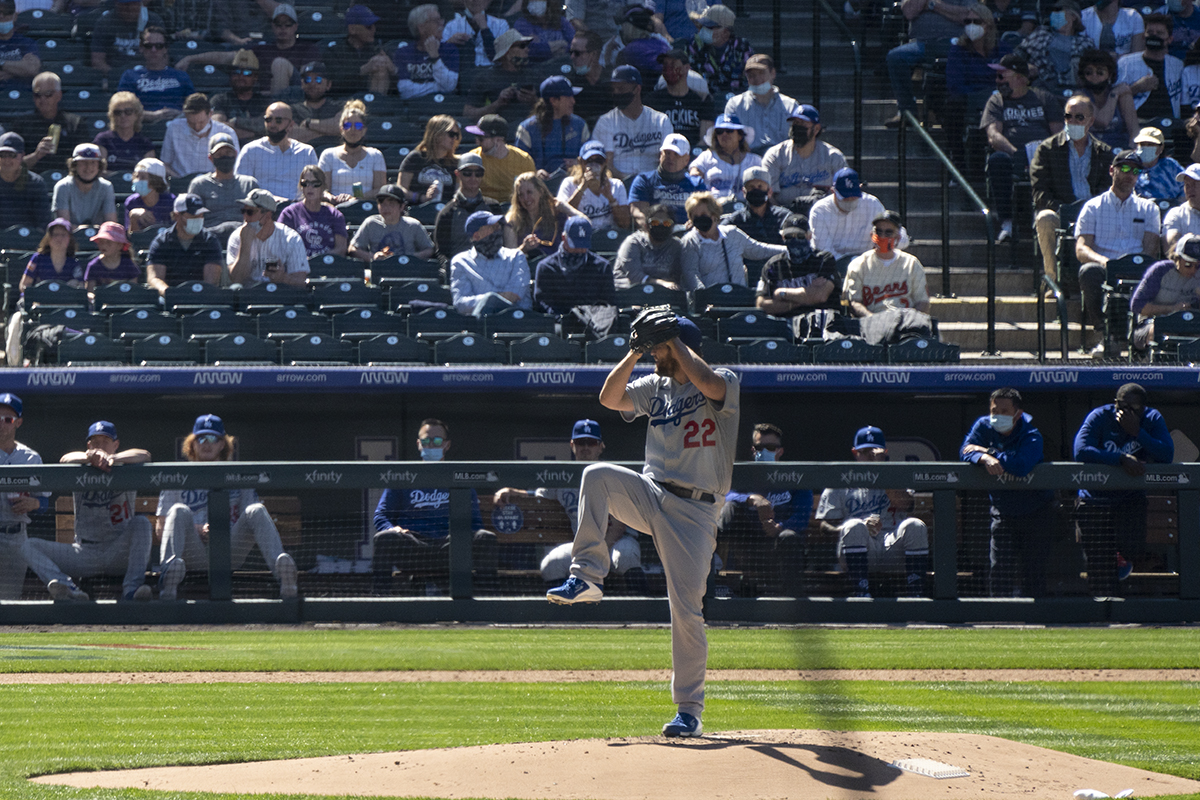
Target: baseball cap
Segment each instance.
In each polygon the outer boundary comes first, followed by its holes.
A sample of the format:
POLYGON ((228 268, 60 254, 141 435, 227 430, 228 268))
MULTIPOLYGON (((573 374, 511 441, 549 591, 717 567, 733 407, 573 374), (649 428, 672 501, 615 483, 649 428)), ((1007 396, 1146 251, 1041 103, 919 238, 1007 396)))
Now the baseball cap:
POLYGON ((799 119, 804 119, 816 124, 820 124, 820 116, 818 110, 813 106, 809 104, 799 104, 792 107, 788 115, 788 120, 799 119))
POLYGON ((713 28, 720 27, 733 28, 736 22, 736 15, 733 10, 724 5, 718 4, 714 5, 710 5, 700 16, 698 20, 702 27, 713 28))
POLYGON ((257 56, 250 50, 246 49, 242 49, 237 51, 231 63, 232 69, 245 69, 258 70, 260 66, 257 56))
POLYGON ((300 75, 302 76, 310 74, 314 74, 324 76, 328 74, 328 70, 326 65, 322 60, 307 62, 300 70, 300 75))
POLYGON ((1162 146, 1165 142, 1165 137, 1163 133, 1159 128, 1153 127, 1146 127, 1141 129, 1133 140, 1135 144, 1145 143, 1149 143, 1162 146))
POLYGON ((102 157, 98 146, 91 143, 80 143, 74 148, 71 159, 75 161, 88 160, 100 161, 102 157))
POLYGON ((701 346, 703 336, 694 322, 684 317, 678 317, 679 331, 678 338, 691 349, 698 352, 701 346))
POLYGON ((466 127, 466 132, 479 136, 503 136, 507 138, 509 131, 509 126, 505 118, 499 115, 492 114, 482 116, 475 125, 466 127))
POLYGON ((218 133, 211 136, 209 140, 209 146, 208 150, 210 155, 216 152, 222 147, 230 147, 236 150, 237 146, 232 136, 226 133, 218 133))
POLYGON ((498 62, 508 51, 511 47, 520 42, 527 43, 533 41, 533 38, 522 34, 515 28, 510 28, 494 40, 494 52, 493 63, 498 62))
POLYGON ((710 148, 713 144, 713 138, 716 130, 739 130, 743 133, 747 147, 752 147, 756 137, 756 132, 754 128, 743 124, 738 116, 734 114, 721 114, 716 117, 713 127, 704 133, 703 140, 710 148))
POLYGON ((770 174, 766 169, 760 166, 748 167, 743 173, 742 182, 743 187, 747 183, 753 180, 758 180, 770 184, 770 174))
POLYGON ((690 144, 686 137, 681 134, 673 133, 665 137, 660 147, 660 152, 669 151, 682 156, 690 155, 690 144))
POLYGON ((133 172, 141 171, 159 177, 165 182, 167 178, 166 166, 162 161, 156 158, 143 158, 135 166, 133 172))
POLYGON ((101 239, 111 241, 122 244, 128 245, 129 241, 124 228, 119 222, 107 221, 100 225, 98 232, 89 239, 94 242, 101 239))
POLYGON ((0 9, 6 10, 6 13, 15 13, 16 7, 15 0, 0 0, 0 9))
POLYGON ((788 214, 781 225, 780 232, 781 237, 790 237, 795 236, 802 237, 806 237, 810 230, 809 222, 805 215, 797 213, 788 214))
POLYGON ((386 184, 377 191, 377 197, 381 196, 391 198, 403 204, 407 201, 404 189, 396 184, 386 184))
POLYGON ((480 155, 476 153, 467 153, 459 156, 457 167, 460 171, 469 167, 477 167, 480 169, 487 170, 480 155))
POLYGON ((574 87, 569 80, 565 76, 557 75, 546 79, 540 84, 539 91, 539 96, 543 98, 562 97, 574 96, 582 92, 582 87, 574 87))
POLYGON ((183 104, 182 110, 185 112, 211 111, 211 103, 207 95, 200 92, 196 92, 187 96, 183 104))
POLYGON ((52 220, 47 226, 47 231, 55 227, 61 227, 70 232, 72 231, 72 223, 66 218, 59 217, 52 220))
POLYGON ((769 56, 761 53, 750 56, 747 60, 743 69, 745 71, 752 69, 765 69, 771 71, 775 70, 773 59, 769 56))
POLYGON ((892 223, 898 227, 904 227, 900 216, 897 212, 890 210, 886 210, 872 218, 872 226, 882 221, 887 221, 892 223))
POLYGON ((612 72, 610 78, 612 82, 639 84, 643 83, 641 72, 635 67, 627 64, 615 67, 612 72))
POLYGON ((1015 53, 1009 53, 1002 58, 998 63, 989 63, 988 67, 998 71, 1007 69, 1029 78, 1029 73, 1028 61, 1015 53))
POLYGON ((15 132, 7 132, 0 136, 0 152, 15 152, 21 155, 25 155, 25 144, 23 138, 15 132))
POLYGON ((589 419, 582 419, 575 422, 572 430, 571 439, 574 440, 586 438, 602 441, 602 437, 600 425, 597 421, 589 419))
POLYGON ((204 207, 204 201, 198 194, 190 193, 177 195, 175 199, 173 208, 176 213, 185 213, 195 215, 199 215, 208 213, 208 209, 204 207))
POLYGON ((868 426, 860 429, 855 436, 853 450, 872 449, 886 449, 886 443, 884 435, 880 428, 872 426, 868 426))
POLYGON ((1176 180, 1179 182, 1183 182, 1184 178, 1188 177, 1196 180, 1200 180, 1200 163, 1193 163, 1176 175, 1176 180))
POLYGON ((861 182, 858 173, 852 168, 846 167, 839 170, 834 176, 834 191, 838 198, 843 199, 854 197, 857 198, 862 196, 861 182))
POLYGON ((1122 150, 1117 153, 1114 158, 1112 164, 1113 168, 1126 164, 1132 165, 1140 169, 1144 168, 1143 162, 1137 154, 1135 150, 1122 150))
POLYGON ((251 191, 246 198, 241 199, 237 201, 242 208, 257 208, 269 211, 274 212, 278 206, 278 202, 274 195, 266 189, 256 188, 251 191))
POLYGON ((1182 236, 1176 244, 1174 248, 1174 254, 1186 261, 1194 264, 1200 261, 1200 236, 1191 233, 1187 233, 1182 236))
POLYGON ((672 59, 688 64, 690 59, 686 50, 678 47, 656 55, 656 62, 661 63, 667 59, 672 59))
POLYGON ((500 223, 505 218, 500 215, 493 214, 486 210, 480 210, 472 213, 467 219, 464 226, 465 232, 469 238, 473 238, 474 234, 483 227, 500 223))
POLYGON ((345 21, 347 25, 361 25, 367 27, 375 24, 381 17, 374 14, 368 6, 357 4, 349 7, 345 14, 345 21))
POLYGON ((225 428, 222 419, 218 416, 209 414, 200 416, 195 420, 192 431, 194 435, 212 434, 223 437, 226 435, 225 428))
POLYGON ((23 402, 19 397, 11 393, 4 393, 0 395, 0 405, 4 405, 13 409, 17 417, 22 417, 23 402))
POLYGON ((113 440, 119 439, 115 425, 111 422, 102 420, 94 423, 89 427, 85 441, 96 435, 104 435, 113 440))
POLYGON ((589 248, 593 232, 593 227, 589 219, 572 215, 564 224, 563 228, 568 246, 578 249, 583 248, 589 248))
POLYGON ((585 162, 591 158, 598 156, 606 157, 606 152, 603 144, 597 140, 592 140, 585 142, 582 146, 578 157, 585 162))
POLYGON ((642 30, 653 31, 653 16, 654 12, 649 8, 639 5, 629 6, 622 18, 624 22, 627 22, 642 30))
POLYGON ((294 6, 286 3, 281 3, 276 6, 272 16, 272 19, 282 15, 290 18, 294 21, 298 22, 298 15, 294 6))

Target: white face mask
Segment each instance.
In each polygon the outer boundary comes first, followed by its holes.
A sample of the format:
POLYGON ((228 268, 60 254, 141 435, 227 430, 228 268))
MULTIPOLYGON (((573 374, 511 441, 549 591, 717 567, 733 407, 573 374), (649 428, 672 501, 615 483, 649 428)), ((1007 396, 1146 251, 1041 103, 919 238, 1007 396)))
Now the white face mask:
POLYGON ((546 0, 530 0, 526 6, 527 10, 530 15, 539 17, 544 15, 547 10, 547 4, 546 0))
POLYGON ((1073 141, 1081 141, 1087 134, 1087 129, 1085 125, 1074 123, 1066 124, 1066 128, 1069 138, 1073 141))
POLYGON ((200 233, 203 229, 204 219, 201 217, 187 219, 185 222, 185 229, 188 234, 194 236, 200 233))
POLYGON ((974 24, 969 24, 964 27, 964 32, 970 41, 977 41, 983 37, 986 31, 982 25, 974 24))
POLYGON ((998 433, 1002 435, 1007 435, 1014 429, 1014 418, 1009 416, 993 414, 989 416, 989 426, 998 433))
POLYGON ((835 204, 838 209, 844 213, 849 213, 856 209, 861 198, 839 198, 835 196, 835 204))
POLYGON ((754 460, 757 462, 774 462, 776 459, 776 451, 771 449, 756 449, 754 455, 754 460))
POLYGON ((428 448, 421 448, 420 453, 421 459, 424 461, 439 461, 443 459, 444 448, 440 447, 430 447, 428 448))
POLYGON ((749 88, 751 92, 757 95, 764 95, 770 92, 772 88, 772 84, 768 81, 764 81, 763 83, 755 85, 751 84, 749 88))

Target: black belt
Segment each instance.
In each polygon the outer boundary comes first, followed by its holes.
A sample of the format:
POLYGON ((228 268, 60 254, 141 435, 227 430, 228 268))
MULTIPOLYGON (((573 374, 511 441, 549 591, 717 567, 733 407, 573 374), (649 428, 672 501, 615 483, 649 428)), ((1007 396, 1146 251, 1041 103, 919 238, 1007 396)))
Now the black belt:
POLYGON ((24 531, 24 526, 21 524, 13 524, 11 525, 0 525, 0 534, 18 534, 24 531))
POLYGON ((714 494, 702 491, 698 489, 688 488, 661 481, 655 480, 653 481, 668 492, 681 498, 697 500, 707 503, 711 503, 715 502, 715 498, 714 494))

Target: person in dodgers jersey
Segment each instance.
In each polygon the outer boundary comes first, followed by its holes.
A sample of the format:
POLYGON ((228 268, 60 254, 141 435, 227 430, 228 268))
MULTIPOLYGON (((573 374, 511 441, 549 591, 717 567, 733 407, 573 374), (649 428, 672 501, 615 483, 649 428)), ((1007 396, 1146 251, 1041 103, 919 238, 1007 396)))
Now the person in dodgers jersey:
MULTIPOLYGON (((3 492, 0 504, 0 601, 20 599, 22 592, 27 568, 24 552, 27 539, 25 526, 30 522, 29 513, 47 509, 49 493, 3 492)), ((10 393, 1 393, 0 398, 0 465, 41 465, 42 461, 38 453, 15 439, 16 432, 21 427, 23 402, 19 397, 10 393)))
MULTIPOLYGON (((136 490, 115 491, 105 488, 104 481, 99 481, 95 490, 74 493, 74 542, 68 543, 33 538, 26 541, 25 556, 28 563, 46 585, 52 599, 88 601, 88 595, 76 587, 71 577, 124 574, 121 599, 143 601, 151 599, 152 590, 144 581, 152 545, 152 536, 149 518, 135 516, 136 490)), ((87 450, 67 453, 60 459, 61 463, 91 466, 107 474, 113 466, 151 461, 151 453, 141 449, 118 450, 120 442, 114 423, 98 420, 89 427, 86 438, 87 450)), ((81 478, 85 486, 91 485, 87 478, 100 476, 92 473, 81 478)))
MULTIPOLYGON (((190 564, 192 571, 209 571, 208 543, 208 489, 165 490, 160 493, 157 509, 161 538, 161 557, 160 600, 176 600, 178 587, 190 564)), ((284 552, 280 536, 267 510, 253 489, 234 489, 229 491, 230 513, 230 545, 231 567, 235 570, 243 564, 253 545, 257 545, 265 561, 280 584, 280 598, 288 599, 297 597, 297 568, 292 556, 284 552)), ((202 415, 195 420, 192 433, 183 442, 183 454, 188 461, 211 462, 232 459, 236 439, 226 433, 222 419, 214 415, 202 415)))
POLYGON ((725 369, 712 370, 697 354, 702 339, 698 328, 687 319, 679 319, 679 336, 648 350, 655 363, 654 373, 629 381, 643 353, 631 351, 609 372, 599 397, 602 406, 621 412, 627 422, 645 414, 649 419, 642 474, 604 461, 585 468, 580 491, 579 518, 572 553, 571 576, 563 585, 547 592, 547 599, 556 604, 596 603, 603 598, 603 578, 608 572, 610 555, 605 540, 609 515, 653 537, 665 570, 672 624, 672 698, 679 712, 662 730, 667 737, 693 737, 701 735, 707 648, 702 603, 716 541, 717 521, 731 482, 740 411, 740 382, 734 373, 725 369))

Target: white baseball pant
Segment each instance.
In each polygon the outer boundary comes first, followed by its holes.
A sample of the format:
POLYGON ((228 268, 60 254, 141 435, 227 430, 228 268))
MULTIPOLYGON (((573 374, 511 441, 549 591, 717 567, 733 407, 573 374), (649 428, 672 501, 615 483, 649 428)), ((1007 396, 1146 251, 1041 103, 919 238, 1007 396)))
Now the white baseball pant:
POLYGON ((118 535, 106 541, 91 541, 87 531, 76 531, 76 542, 63 543, 35 538, 26 539, 25 556, 29 565, 46 585, 55 579, 67 583, 70 579, 103 575, 123 575, 122 597, 127 596, 145 583, 145 574, 152 547, 152 532, 149 519, 145 517, 133 517, 118 535))

